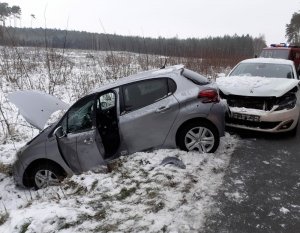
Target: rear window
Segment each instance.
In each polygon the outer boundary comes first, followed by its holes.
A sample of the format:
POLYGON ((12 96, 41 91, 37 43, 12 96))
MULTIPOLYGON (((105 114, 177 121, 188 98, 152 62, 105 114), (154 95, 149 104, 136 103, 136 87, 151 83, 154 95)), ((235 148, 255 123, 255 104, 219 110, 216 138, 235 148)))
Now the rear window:
POLYGON ((186 78, 193 82, 194 83, 198 85, 205 85, 209 83, 210 83, 208 79, 205 77, 201 75, 200 74, 188 69, 183 69, 182 75, 186 78))

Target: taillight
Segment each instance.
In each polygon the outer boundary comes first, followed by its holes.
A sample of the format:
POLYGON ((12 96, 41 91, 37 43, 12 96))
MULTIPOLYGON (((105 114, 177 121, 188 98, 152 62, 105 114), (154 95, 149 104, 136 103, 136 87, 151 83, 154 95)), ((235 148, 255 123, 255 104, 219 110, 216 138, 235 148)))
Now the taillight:
POLYGON ((198 97, 198 98, 202 100, 201 101, 202 103, 206 103, 219 102, 220 100, 219 95, 217 90, 213 89, 205 89, 207 90, 203 90, 199 92, 198 97))

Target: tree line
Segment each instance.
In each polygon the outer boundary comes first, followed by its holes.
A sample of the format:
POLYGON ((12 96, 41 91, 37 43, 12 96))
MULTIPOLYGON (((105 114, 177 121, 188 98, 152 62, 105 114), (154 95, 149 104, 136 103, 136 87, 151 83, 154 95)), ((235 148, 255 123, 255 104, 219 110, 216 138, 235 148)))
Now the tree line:
POLYGON ((93 33, 78 31, 73 31, 54 29, 30 28, 0 27, 0 45, 29 46, 78 49, 109 51, 125 51, 144 54, 156 54, 166 56, 191 57, 204 58, 211 59, 216 57, 221 59, 236 58, 240 59, 252 57, 260 52, 261 49, 266 46, 264 37, 254 38, 249 35, 237 36, 239 35, 230 36, 226 35, 222 37, 209 37, 201 39, 197 38, 180 39, 176 38, 165 38, 161 37, 157 38, 130 36, 124 36, 113 34, 97 33, 93 33))

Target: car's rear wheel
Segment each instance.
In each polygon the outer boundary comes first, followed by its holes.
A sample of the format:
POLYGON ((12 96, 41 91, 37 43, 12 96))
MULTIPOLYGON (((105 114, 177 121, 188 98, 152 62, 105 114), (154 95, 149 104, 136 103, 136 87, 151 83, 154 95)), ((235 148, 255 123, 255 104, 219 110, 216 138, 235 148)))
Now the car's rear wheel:
POLYGON ((33 186, 37 189, 45 188, 46 187, 55 185, 59 185, 61 181, 65 178, 65 175, 63 171, 59 167, 54 165, 54 164, 49 163, 51 164, 41 164, 32 169, 31 176, 31 181, 33 186))
POLYGON ((220 140, 219 138, 219 134, 216 128, 211 124, 207 122, 191 122, 184 126, 182 130, 179 132, 178 143, 179 148, 186 151, 197 151, 201 153, 211 153, 215 152, 219 145, 220 140))

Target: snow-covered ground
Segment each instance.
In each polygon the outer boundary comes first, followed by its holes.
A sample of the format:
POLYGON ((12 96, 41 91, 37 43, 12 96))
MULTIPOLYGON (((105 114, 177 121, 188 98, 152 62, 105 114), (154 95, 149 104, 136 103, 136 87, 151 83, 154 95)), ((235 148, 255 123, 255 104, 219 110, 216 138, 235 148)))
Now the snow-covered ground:
POLYGON ((108 82, 118 77, 125 76, 143 69, 143 63, 138 55, 118 53, 113 62, 118 58, 124 66, 112 67, 108 53, 80 51, 51 51, 45 52, 31 48, 19 48, 18 56, 14 55, 14 50, 2 48, 0 64, 0 119, 1 123, 0 142, 0 232, 25 232, 29 233, 38 232, 149 232, 199 232, 207 215, 213 210, 214 198, 222 182, 223 177, 229 163, 231 154, 238 140, 228 134, 222 138, 219 149, 213 154, 201 154, 176 150, 158 150, 147 152, 139 152, 129 156, 117 159, 109 172, 95 173, 90 172, 67 179, 60 186, 43 189, 38 191, 19 188, 15 186, 11 172, 11 165, 14 161, 16 151, 39 132, 27 124, 14 106, 7 101, 7 93, 21 89, 38 89, 57 96, 67 102, 71 103, 95 86, 108 82), (186 166, 185 170, 173 165, 161 165, 162 160, 170 156, 178 157, 186 166), (49 62, 47 66, 45 59, 48 55, 49 62), (23 63, 17 67, 18 62, 23 63))
MULTIPOLYGON (((219 149, 213 154, 201 154, 176 150, 158 150, 150 152, 140 152, 116 160, 111 172, 95 173, 89 172, 66 179, 61 186, 48 188, 36 191, 16 187, 12 178, 9 174, 0 173, 0 198, 1 202, 0 213, 0 232, 117 232, 199 232, 206 217, 212 210, 215 196, 221 184, 224 173, 229 163, 231 154, 237 142, 235 138, 227 134, 221 141, 219 149), (174 156, 180 159, 186 166, 185 170, 172 165, 160 165, 163 159, 169 156, 174 156)), ((15 151, 13 145, 0 145, 1 157, 14 157, 15 151)))

